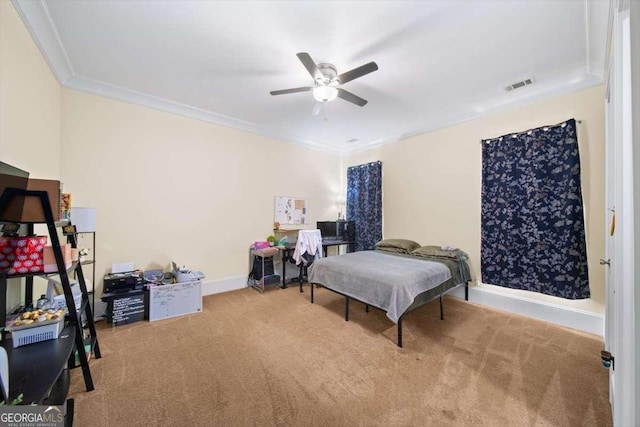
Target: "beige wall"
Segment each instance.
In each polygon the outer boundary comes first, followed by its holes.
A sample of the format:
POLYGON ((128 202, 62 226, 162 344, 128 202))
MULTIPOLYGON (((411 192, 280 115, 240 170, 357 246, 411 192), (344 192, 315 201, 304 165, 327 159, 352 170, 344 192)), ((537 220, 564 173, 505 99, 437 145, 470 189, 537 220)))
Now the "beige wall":
POLYGON ((52 179, 58 179, 60 174, 60 106, 61 88, 10 1, 0 1, 0 159, 4 162, 29 171, 32 177, 52 179))
MULTIPOLYGON (((425 243, 458 245, 469 252, 474 273, 479 276, 480 227, 481 139, 561 121, 571 117, 582 120, 579 130, 592 300, 572 302, 539 295, 534 297, 602 313, 604 301, 604 273, 597 260, 604 254, 604 136, 603 87, 599 87, 461 124, 353 155, 342 159, 271 139, 112 100, 60 88, 39 51, 10 2, 0 0, 0 160, 30 171, 33 177, 62 179, 76 206, 92 206, 98 208, 98 277, 109 269, 112 262, 131 260, 139 267, 164 266, 172 259, 202 270, 213 280, 246 274, 248 244, 271 233, 274 195, 311 198, 311 225, 317 220, 334 218, 338 210, 335 201, 347 166, 380 159, 384 162, 384 237, 406 237, 425 243)), ((534 295, 500 288, 499 292, 534 295)))
MULTIPOLYGON (((272 232, 274 195, 310 198, 310 227, 319 219, 335 218, 338 210, 335 200, 340 184, 340 161, 338 157, 248 133, 61 88, 11 3, 0 0, 0 160, 30 171, 32 177, 63 180, 65 190, 72 193, 74 206, 96 206, 98 214, 97 278, 107 272, 113 262, 132 261, 140 268, 165 267, 173 260, 204 271, 211 280, 246 275, 248 267, 248 245, 255 240, 263 240, 272 232)), ((18 303, 21 286, 12 286, 8 295, 9 305, 18 303)))
POLYGON ((385 238, 410 238, 422 244, 454 245, 462 248, 469 253, 474 276, 479 277, 480 264, 481 150, 480 140, 563 121, 572 117, 582 121, 578 126, 579 145, 581 160, 582 184, 586 221, 590 283, 592 296, 591 300, 569 301, 528 292, 497 288, 499 292, 515 294, 599 313, 604 311, 604 283, 603 268, 597 263, 604 253, 604 87, 597 87, 510 111, 478 119, 349 156, 343 160, 343 175, 348 166, 376 160, 383 160, 383 234, 385 238))
MULTIPOLYGON (((0 1, 0 160, 4 162, 28 171, 32 178, 60 179, 60 157, 61 117, 60 113, 61 91, 60 86, 10 1, 0 1)), ((23 288, 16 279, 7 289, 7 307, 16 306, 24 297, 23 288)), ((33 295, 37 298, 44 289, 43 281, 36 281, 33 295)), ((36 230, 40 235, 47 231, 39 226, 36 230)))
POLYGON ((66 189, 72 193, 74 206, 97 207, 97 265, 98 277, 107 272, 113 262, 133 261, 138 268, 167 267, 171 260, 204 271, 209 281, 247 275, 249 245, 256 240, 263 240, 272 232, 274 217, 274 195, 310 198, 310 228, 319 219, 334 218, 337 213, 335 201, 340 178, 340 157, 260 136, 69 89, 62 89, 62 176, 66 189))

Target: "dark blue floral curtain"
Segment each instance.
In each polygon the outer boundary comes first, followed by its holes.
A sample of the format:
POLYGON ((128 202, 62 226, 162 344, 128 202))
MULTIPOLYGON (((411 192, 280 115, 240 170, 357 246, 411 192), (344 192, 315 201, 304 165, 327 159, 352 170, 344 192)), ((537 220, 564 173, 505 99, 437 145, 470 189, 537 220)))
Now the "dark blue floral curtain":
POLYGON ((346 219, 355 221, 356 231, 356 238, 355 251, 374 249, 375 244, 382 239, 382 164, 380 161, 351 167, 347 171, 347 200, 346 219))
POLYGON ((510 288, 527 290, 569 299, 590 298, 589 289, 579 155, 575 119, 564 123, 488 140, 482 140, 481 274, 483 282, 510 288))

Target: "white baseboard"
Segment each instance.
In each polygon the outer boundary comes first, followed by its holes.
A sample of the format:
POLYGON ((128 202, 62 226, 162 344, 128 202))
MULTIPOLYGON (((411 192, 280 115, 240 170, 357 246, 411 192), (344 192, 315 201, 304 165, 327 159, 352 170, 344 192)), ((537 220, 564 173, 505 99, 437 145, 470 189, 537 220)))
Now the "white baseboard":
POLYGON ((247 287, 247 275, 233 277, 212 281, 204 281, 202 284, 202 296, 210 295, 235 290, 241 289, 247 287))
MULTIPOLYGON (((503 294, 480 286, 469 286, 469 301, 475 303, 491 307, 505 311, 530 317, 593 334, 604 336, 604 315, 570 307, 563 306, 544 301, 535 300, 520 296, 503 294)), ((464 299, 464 287, 458 287, 450 292, 450 295, 464 299)))

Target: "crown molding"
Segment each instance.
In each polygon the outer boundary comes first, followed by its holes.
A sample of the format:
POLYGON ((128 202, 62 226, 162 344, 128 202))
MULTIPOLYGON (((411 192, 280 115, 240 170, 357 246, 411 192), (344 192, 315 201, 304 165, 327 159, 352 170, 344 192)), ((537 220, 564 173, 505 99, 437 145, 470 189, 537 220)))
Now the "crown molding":
POLYGON ((482 111, 465 110, 455 114, 433 120, 432 124, 410 132, 352 146, 340 151, 340 156, 347 156, 375 148, 387 144, 403 140, 460 124, 466 122, 522 107, 553 98, 591 88, 600 85, 603 81, 601 77, 593 74, 584 74, 569 83, 550 86, 546 89, 528 93, 524 92, 516 98, 511 98, 483 106, 482 111))
POLYGON ((202 121, 211 123, 299 145, 309 148, 338 155, 339 151, 331 147, 301 138, 297 136, 267 128, 256 124, 216 113, 203 109, 158 97, 101 81, 79 76, 71 76, 63 85, 68 88, 125 102, 202 121))
POLYGON ((614 3, 612 0, 600 1, 594 1, 584 0, 585 6, 585 38, 587 65, 587 72, 603 79, 606 74, 608 66, 609 46, 609 39, 611 14, 614 3))
POLYGON ((45 3, 41 0, 11 0, 13 5, 53 73, 57 80, 62 85, 75 74, 66 51, 63 46, 56 28, 51 18, 45 3))
POLYGON ((586 89, 602 84, 602 77, 591 74, 584 74, 567 84, 560 84, 530 93, 524 93, 517 97, 499 101, 483 107, 482 112, 470 110, 464 110, 440 120, 434 120, 432 125, 405 133, 397 135, 391 135, 383 138, 357 144, 342 148, 319 143, 252 123, 173 101, 103 82, 79 76, 73 76, 67 79, 64 86, 73 89, 109 98, 203 121, 287 142, 308 148, 340 156, 350 155, 423 134, 435 131, 494 114, 526 106, 534 103, 586 89))
POLYGON ((43 0, 11 0, 16 10, 42 54, 55 77, 61 86, 159 110, 268 137, 336 155, 341 155, 339 149, 294 135, 274 130, 252 123, 180 103, 78 75, 74 71, 56 28, 51 18, 47 7, 43 0))
POLYGON ((607 38, 602 35, 608 32, 610 9, 614 3, 610 0, 599 2, 585 0, 585 30, 587 57, 585 68, 578 78, 567 84, 560 84, 533 92, 523 92, 516 97, 511 97, 483 106, 481 110, 469 108, 431 122, 420 128, 399 135, 390 135, 371 141, 363 141, 357 144, 341 147, 309 140, 299 136, 195 107, 82 76, 75 73, 47 7, 43 0, 11 0, 15 8, 59 83, 65 87, 207 122, 267 137, 340 156, 346 156, 419 135, 430 132, 510 109, 521 107, 539 101, 592 87, 603 82, 608 60, 607 38))

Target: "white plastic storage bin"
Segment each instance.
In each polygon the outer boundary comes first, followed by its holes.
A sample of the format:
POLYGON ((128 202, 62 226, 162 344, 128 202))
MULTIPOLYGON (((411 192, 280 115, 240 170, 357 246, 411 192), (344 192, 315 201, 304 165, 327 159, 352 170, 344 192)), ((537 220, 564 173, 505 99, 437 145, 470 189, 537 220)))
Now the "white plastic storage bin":
POLYGON ((25 327, 13 329, 6 328, 11 332, 13 345, 14 348, 21 346, 58 338, 63 328, 64 322, 64 316, 61 316, 57 321, 40 326, 30 327, 25 327))

